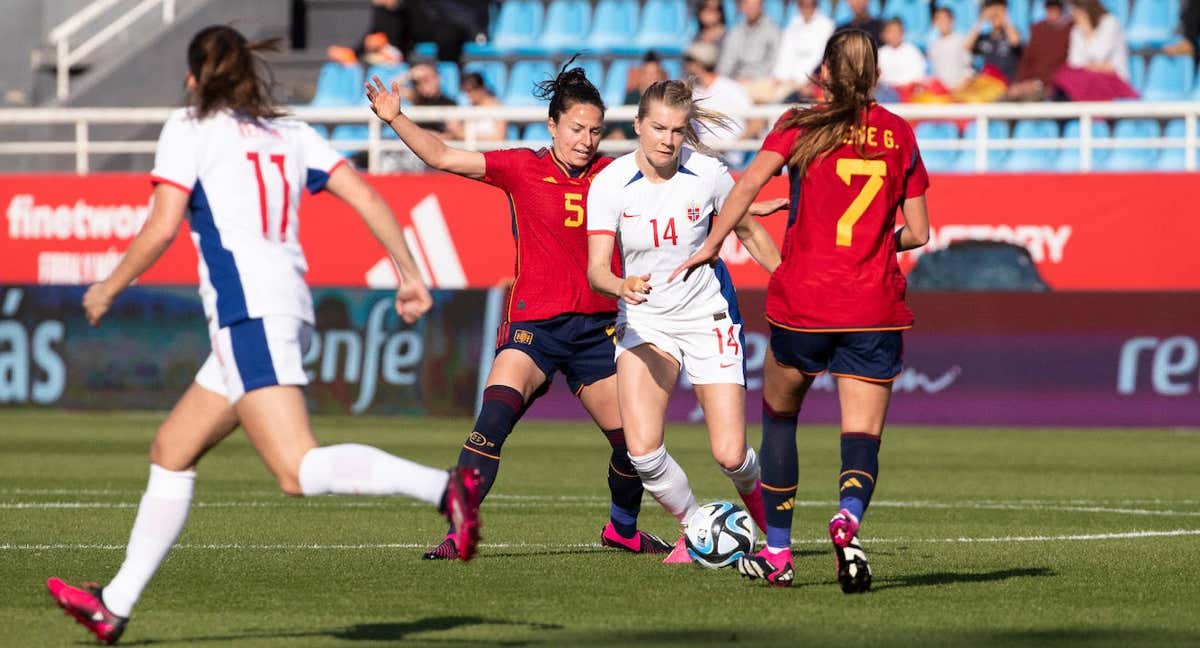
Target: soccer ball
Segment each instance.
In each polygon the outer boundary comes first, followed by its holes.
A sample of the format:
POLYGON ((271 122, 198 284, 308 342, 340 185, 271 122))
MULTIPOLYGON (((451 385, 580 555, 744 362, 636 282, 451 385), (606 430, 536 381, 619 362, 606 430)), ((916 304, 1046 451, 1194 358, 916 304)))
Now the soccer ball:
POLYGON ((688 519, 685 537, 687 551, 694 561, 705 567, 714 569, 731 565, 741 557, 752 552, 756 537, 755 527, 749 514, 741 508, 729 502, 720 501, 703 505, 688 519))

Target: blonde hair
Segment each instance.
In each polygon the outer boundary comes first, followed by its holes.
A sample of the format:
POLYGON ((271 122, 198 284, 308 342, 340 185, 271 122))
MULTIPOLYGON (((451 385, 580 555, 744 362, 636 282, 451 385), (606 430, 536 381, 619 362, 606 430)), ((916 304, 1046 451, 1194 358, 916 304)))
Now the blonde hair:
MULTIPOLYGON (((800 129, 804 135, 797 138, 787 164, 797 169, 801 177, 813 162, 842 145, 847 139, 854 127, 866 128, 868 111, 873 101, 873 94, 877 79, 877 46, 873 38, 863 30, 851 29, 836 33, 827 43, 822 63, 828 70, 828 79, 816 80, 824 91, 826 99, 822 102, 795 112, 777 126, 778 130, 800 129)), ((866 157, 865 144, 861 138, 854 138, 855 146, 860 157, 866 157)))
POLYGON ((737 127, 727 115, 704 108, 693 97, 694 86, 690 81, 668 80, 653 83, 643 94, 638 107, 637 118, 640 122, 648 114, 651 104, 660 103, 667 107, 685 111, 688 116, 684 142, 702 154, 713 156, 720 155, 717 151, 702 143, 695 125, 698 123, 711 133, 715 133, 715 127, 731 131, 737 127))

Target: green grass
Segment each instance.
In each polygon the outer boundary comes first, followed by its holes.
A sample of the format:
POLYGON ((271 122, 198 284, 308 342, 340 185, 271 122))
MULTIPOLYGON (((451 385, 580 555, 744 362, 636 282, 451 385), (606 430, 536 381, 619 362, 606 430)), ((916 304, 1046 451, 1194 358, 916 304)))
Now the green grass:
MULTIPOLYGON (((606 444, 593 427, 573 424, 522 424, 506 446, 500 482, 485 506, 485 546, 471 564, 420 561, 419 552, 439 539, 445 524, 429 508, 407 500, 350 498, 290 499, 280 495, 244 438, 233 437, 203 461, 189 526, 137 608, 123 643, 130 645, 342 646, 769 645, 1179 645, 1200 643, 1200 436, 1193 431, 892 428, 884 442, 880 488, 861 534, 875 573, 874 591, 847 597, 836 587, 824 526, 833 511, 838 460, 836 431, 826 427, 800 430, 801 480, 795 528, 797 585, 780 591, 742 580, 732 571, 661 565, 653 557, 623 555, 597 546, 597 531, 607 516, 606 444), (1072 536, 1175 530, 1188 535, 1062 540, 1072 536)), ((43 589, 45 577, 106 580, 118 568, 147 472, 147 451, 159 414, 57 413, 0 411, 0 562, 2 646, 86 645, 86 633, 53 606, 43 589)), ((314 421, 322 442, 367 442, 432 466, 452 463, 468 425, 463 421, 320 417, 314 421)), ((700 500, 734 497, 710 458, 700 427, 670 428, 667 445, 687 470, 700 500)), ((649 498, 643 506, 642 528, 673 539, 676 526, 649 498)))

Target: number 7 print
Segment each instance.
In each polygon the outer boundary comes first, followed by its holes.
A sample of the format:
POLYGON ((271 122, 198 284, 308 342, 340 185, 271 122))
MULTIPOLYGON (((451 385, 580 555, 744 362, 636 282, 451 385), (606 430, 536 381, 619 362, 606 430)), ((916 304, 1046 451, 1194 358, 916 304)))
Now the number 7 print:
POLYGON ((887 163, 883 160, 870 160, 843 158, 837 160, 836 173, 847 186, 851 185, 854 176, 869 176, 860 192, 837 221, 836 246, 851 247, 853 227, 862 216, 884 185, 884 178, 887 174, 887 163))

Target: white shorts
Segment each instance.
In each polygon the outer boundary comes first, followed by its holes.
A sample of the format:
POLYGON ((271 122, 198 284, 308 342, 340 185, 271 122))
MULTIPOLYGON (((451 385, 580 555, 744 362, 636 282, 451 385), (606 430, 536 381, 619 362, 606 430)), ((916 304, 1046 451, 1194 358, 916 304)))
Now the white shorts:
POLYGON ((625 351, 644 344, 651 344, 678 361, 691 384, 745 384, 744 355, 744 341, 741 324, 732 322, 727 316, 718 321, 710 316, 694 320, 676 321, 662 319, 642 320, 632 324, 620 317, 617 322, 615 355, 619 357, 625 351))
POLYGON ((308 379, 303 366, 303 357, 311 341, 313 329, 310 324, 291 316, 267 316, 260 319, 250 319, 235 323, 210 333, 213 350, 197 374, 195 382, 204 388, 227 398, 231 404, 236 404, 245 393, 258 388, 276 385, 308 385, 308 379))

